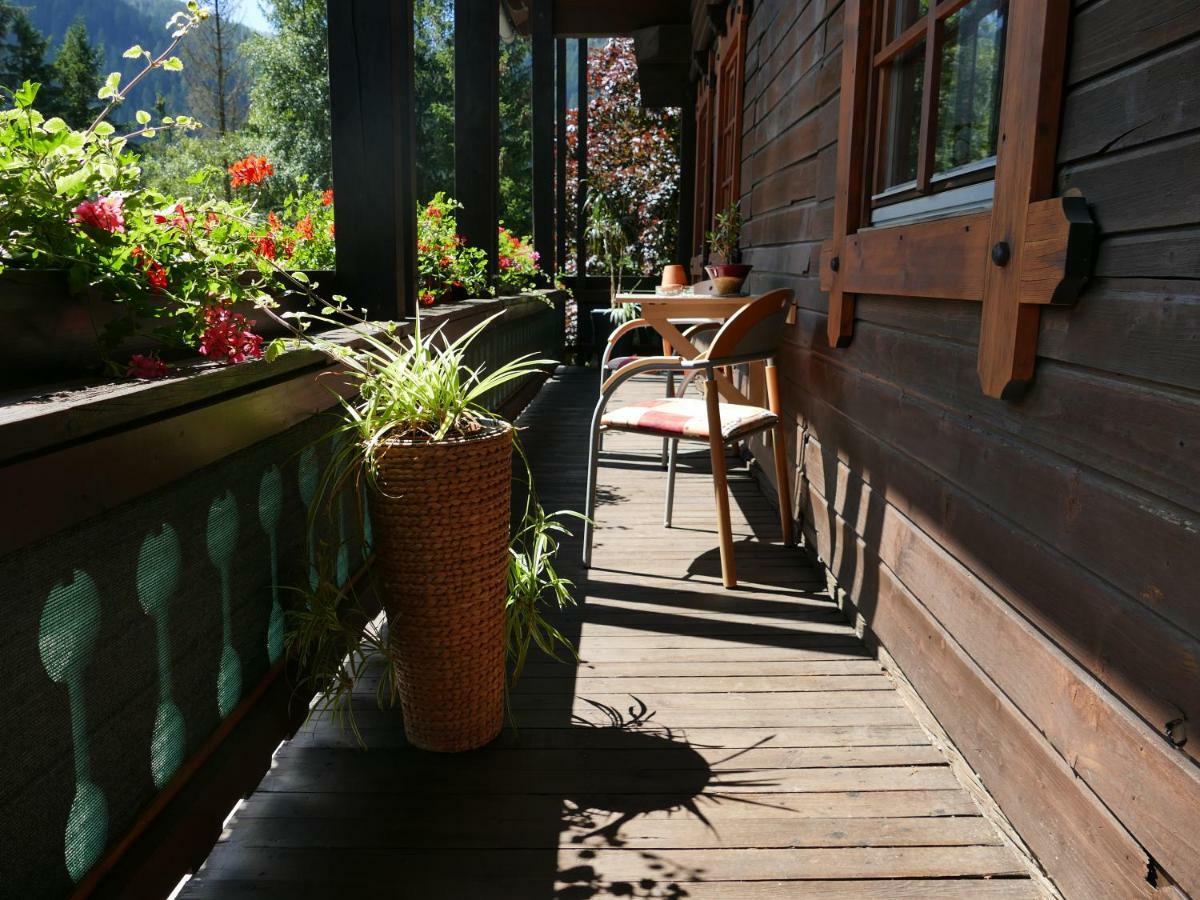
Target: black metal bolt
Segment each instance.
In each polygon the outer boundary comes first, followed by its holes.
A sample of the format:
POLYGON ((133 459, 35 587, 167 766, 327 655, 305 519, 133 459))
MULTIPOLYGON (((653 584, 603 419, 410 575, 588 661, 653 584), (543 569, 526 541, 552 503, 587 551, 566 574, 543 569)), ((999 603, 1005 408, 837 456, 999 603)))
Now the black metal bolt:
POLYGON ((831 270, 835 272, 839 271, 840 267, 840 258, 836 256, 831 259, 830 264, 831 270))
POLYGON ((992 260, 997 266, 1002 267, 1006 266, 1011 258, 1011 251, 1008 243, 1002 241, 995 244, 991 251, 991 256, 992 260))

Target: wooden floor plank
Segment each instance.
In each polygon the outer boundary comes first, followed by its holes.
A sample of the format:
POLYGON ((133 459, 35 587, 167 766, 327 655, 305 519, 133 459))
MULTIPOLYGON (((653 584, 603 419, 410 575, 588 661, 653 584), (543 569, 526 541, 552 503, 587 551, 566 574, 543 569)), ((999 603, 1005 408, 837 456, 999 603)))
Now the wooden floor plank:
MULTIPOLYGON (((824 577, 800 552, 779 545, 777 515, 746 469, 730 458, 733 528, 742 584, 733 592, 722 588, 712 491, 705 452, 690 453, 678 476, 675 528, 662 528, 663 477, 658 440, 613 434, 605 439, 593 569, 581 569, 578 535, 564 540, 559 570, 576 583, 579 603, 554 619, 578 646, 581 660, 566 665, 535 654, 510 699, 516 724, 486 749, 455 756, 425 754, 408 746, 398 709, 378 709, 373 696, 379 672, 366 677, 352 701, 367 751, 339 723, 314 715, 277 753, 272 770, 232 817, 209 859, 181 894, 185 898, 323 898, 353 894, 498 900, 664 897, 704 900, 777 900, 808 897, 1016 900, 1038 896, 1024 864, 985 818, 825 589, 824 577)), ((549 381, 523 420, 526 447, 548 508, 579 507, 596 373, 571 370, 549 381)), ((659 396, 661 380, 638 378, 621 399, 659 396)))

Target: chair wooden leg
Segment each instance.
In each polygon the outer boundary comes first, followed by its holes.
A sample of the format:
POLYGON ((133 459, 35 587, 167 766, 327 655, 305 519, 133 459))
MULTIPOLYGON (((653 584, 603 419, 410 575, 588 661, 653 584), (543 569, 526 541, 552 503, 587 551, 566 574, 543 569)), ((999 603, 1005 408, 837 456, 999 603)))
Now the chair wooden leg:
POLYGON ((770 411, 780 418, 772 431, 772 439, 783 542, 789 547, 793 542, 793 523, 787 473, 786 442, 782 416, 778 371, 773 359, 765 368, 766 389, 770 411))
POLYGON ((714 380, 710 378, 707 382, 706 398, 714 488, 717 510, 723 584, 727 588, 734 588, 737 584, 736 565, 732 538, 730 509, 725 458, 725 447, 722 435, 719 405, 719 394, 714 380))
POLYGON ((772 438, 783 544, 790 547, 793 543, 793 522, 787 468, 785 433, 782 422, 775 426, 772 432, 772 438))

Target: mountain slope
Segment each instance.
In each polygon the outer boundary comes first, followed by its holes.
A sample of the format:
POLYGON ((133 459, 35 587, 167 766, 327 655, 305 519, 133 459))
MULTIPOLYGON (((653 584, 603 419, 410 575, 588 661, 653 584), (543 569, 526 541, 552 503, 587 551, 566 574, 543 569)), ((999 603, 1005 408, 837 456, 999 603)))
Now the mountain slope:
MULTIPOLYGON (((130 45, 139 44, 152 51, 162 50, 171 41, 165 23, 184 6, 180 0, 20 0, 22 6, 26 7, 33 22, 49 39, 51 58, 67 29, 76 18, 82 18, 92 42, 104 48, 104 72, 122 71, 127 79, 138 71, 137 61, 123 59, 122 54, 130 45)), ((134 109, 153 110, 160 95, 167 113, 189 113, 187 101, 187 70, 181 74, 156 72, 135 88, 122 117, 131 117, 134 109)), ((234 31, 238 41, 254 33, 239 24, 234 31)))

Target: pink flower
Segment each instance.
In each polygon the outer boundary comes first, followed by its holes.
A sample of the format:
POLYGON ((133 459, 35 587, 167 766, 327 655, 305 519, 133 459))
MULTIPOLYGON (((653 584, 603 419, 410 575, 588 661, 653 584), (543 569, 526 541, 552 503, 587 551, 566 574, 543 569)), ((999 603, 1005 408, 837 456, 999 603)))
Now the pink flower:
POLYGON ((249 358, 262 356, 262 337, 253 333, 252 328, 254 322, 222 305, 206 308, 204 314, 206 327, 201 337, 199 353, 229 363, 239 363, 249 358))
POLYGON ((132 354, 126 372, 126 377, 150 380, 165 377, 168 373, 168 368, 165 362, 153 354, 148 355, 132 354))
POLYGON ((73 211, 75 216, 69 221, 73 224, 81 223, 109 233, 121 233, 125 232, 123 212, 123 197, 114 194, 104 198, 83 201, 73 211))
POLYGON ((187 213, 185 208, 182 203, 178 203, 170 213, 159 213, 155 214, 154 219, 157 224, 167 224, 168 222, 174 227, 180 230, 187 231, 192 223, 195 221, 194 216, 187 213))

